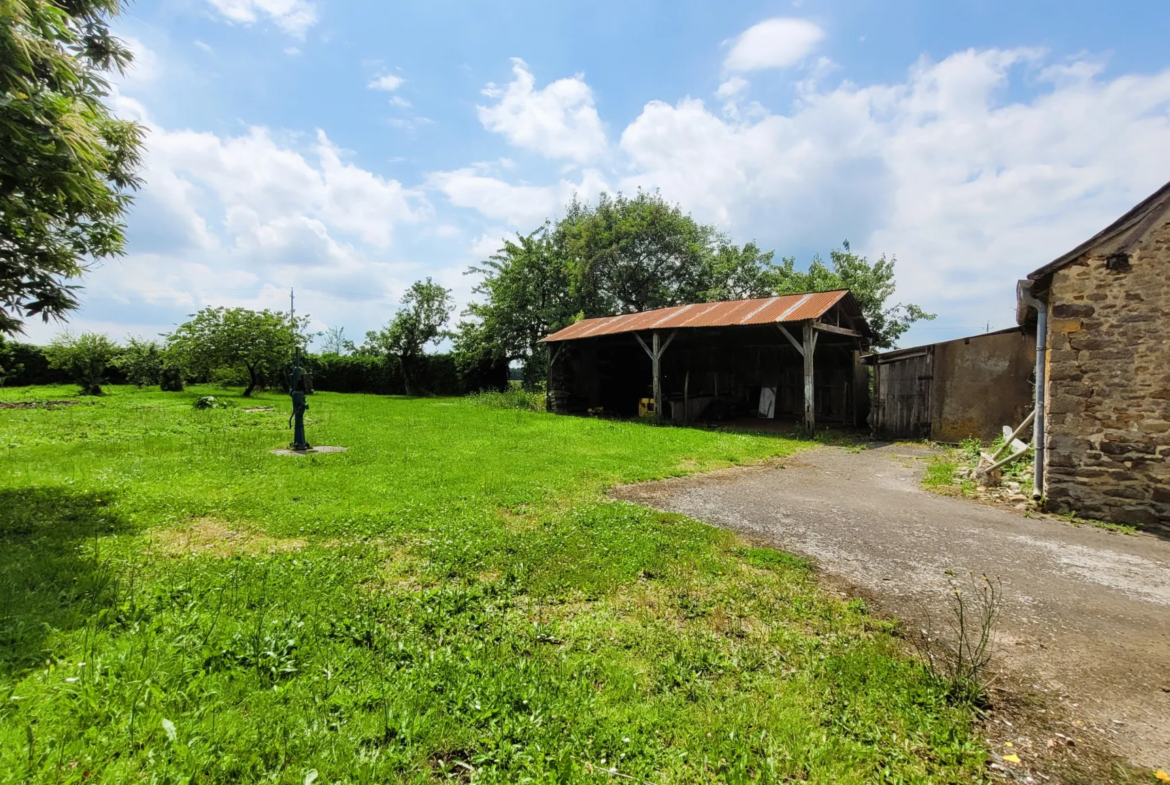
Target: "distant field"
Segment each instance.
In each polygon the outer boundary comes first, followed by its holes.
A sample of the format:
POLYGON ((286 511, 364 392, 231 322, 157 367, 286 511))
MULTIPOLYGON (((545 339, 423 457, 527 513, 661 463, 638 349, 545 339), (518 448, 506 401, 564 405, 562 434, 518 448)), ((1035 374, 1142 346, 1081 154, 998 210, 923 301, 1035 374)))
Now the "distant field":
POLYGON ((289 441, 287 396, 264 393, 248 401, 213 387, 166 394, 116 386, 102 399, 77 398, 73 388, 0 389, 0 402, 66 400, 76 405, 0 410, 0 782, 422 783, 427 782, 969 782, 981 778, 985 754, 972 729, 972 714, 900 652, 888 625, 821 591, 804 561, 774 551, 747 547, 728 534, 684 518, 605 500, 606 486, 789 455, 802 443, 773 437, 600 421, 490 408, 463 400, 319 394, 310 397, 309 441, 349 447, 346 454, 291 459, 268 454, 289 441), (229 399, 230 409, 196 411, 190 404, 201 393, 229 399))

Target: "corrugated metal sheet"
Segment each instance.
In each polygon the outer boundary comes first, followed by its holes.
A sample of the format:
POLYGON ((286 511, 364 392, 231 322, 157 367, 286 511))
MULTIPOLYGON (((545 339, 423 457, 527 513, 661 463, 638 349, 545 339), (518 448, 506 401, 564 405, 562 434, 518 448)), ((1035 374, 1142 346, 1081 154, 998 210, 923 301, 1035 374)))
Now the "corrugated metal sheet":
POLYGON ((846 290, 829 292, 787 295, 776 297, 684 305, 644 312, 583 320, 545 338, 544 342, 557 342, 647 330, 754 325, 801 321, 820 317, 849 294, 846 290))

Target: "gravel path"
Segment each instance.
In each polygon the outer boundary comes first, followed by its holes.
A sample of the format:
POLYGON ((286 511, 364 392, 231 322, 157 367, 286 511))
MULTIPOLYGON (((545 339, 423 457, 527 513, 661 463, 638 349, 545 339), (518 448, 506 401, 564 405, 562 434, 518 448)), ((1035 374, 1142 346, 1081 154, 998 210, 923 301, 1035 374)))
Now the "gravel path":
POLYGON ((880 609, 916 623, 929 616, 941 621, 949 612, 949 580, 970 571, 1002 576, 1005 603, 996 646, 996 668, 1058 699, 1068 712, 1105 735, 1133 764, 1170 769, 1170 541, 1151 534, 1131 536, 1045 518, 1027 518, 1021 513, 925 492, 918 487, 928 453, 924 447, 884 446, 856 452, 825 447, 787 459, 783 465, 736 469, 615 489, 613 496, 690 516, 815 559, 821 569, 876 598, 880 609))

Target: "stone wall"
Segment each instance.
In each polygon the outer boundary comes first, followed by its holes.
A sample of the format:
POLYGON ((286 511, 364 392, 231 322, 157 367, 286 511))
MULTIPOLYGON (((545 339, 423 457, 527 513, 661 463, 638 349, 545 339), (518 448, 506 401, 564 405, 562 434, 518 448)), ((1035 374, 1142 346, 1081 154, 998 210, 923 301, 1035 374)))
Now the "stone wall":
POLYGON ((1130 523, 1170 522, 1170 223, 1163 223, 1146 234, 1129 256, 1128 264, 1107 266, 1109 247, 1100 248, 1054 274, 1049 293, 1049 331, 1045 491, 1048 507, 1056 512, 1074 511, 1083 517, 1130 523))

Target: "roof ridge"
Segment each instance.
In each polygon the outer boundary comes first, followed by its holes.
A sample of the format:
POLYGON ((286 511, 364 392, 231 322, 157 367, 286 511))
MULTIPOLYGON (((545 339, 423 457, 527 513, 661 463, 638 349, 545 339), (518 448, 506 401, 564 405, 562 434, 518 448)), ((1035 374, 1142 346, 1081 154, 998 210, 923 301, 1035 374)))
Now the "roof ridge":
MULTIPOLYGON (((1070 251, 1029 274, 1027 278, 1031 280, 1038 280, 1070 264, 1098 245, 1113 238, 1138 224, 1142 224, 1170 208, 1170 181, 1155 191, 1102 230, 1070 251)), ((1130 238, 1127 243, 1131 242, 1137 238, 1130 238)))

